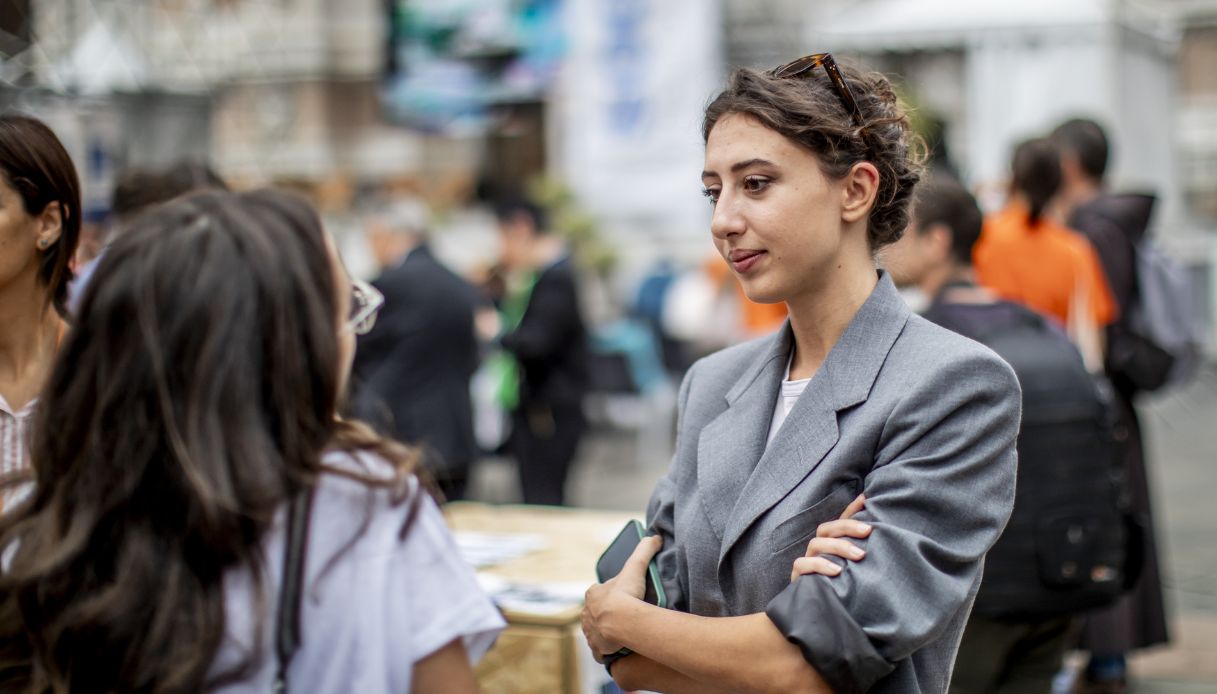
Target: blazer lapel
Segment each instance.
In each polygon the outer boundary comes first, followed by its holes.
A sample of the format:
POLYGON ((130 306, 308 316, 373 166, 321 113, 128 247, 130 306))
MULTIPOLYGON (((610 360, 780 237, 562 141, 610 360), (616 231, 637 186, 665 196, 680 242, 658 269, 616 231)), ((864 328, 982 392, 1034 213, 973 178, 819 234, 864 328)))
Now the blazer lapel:
MULTIPOLYGON (((720 570, 729 551, 754 522, 811 474, 837 443, 839 437, 837 413, 865 401, 889 351, 906 324, 910 312, 886 273, 881 273, 880 280, 870 296, 856 314, 796 403, 779 432, 750 473, 728 518, 720 547, 720 570)), ((776 376, 772 388, 754 388, 769 391, 768 412, 772 413, 784 370, 776 376)), ((769 424, 767 418, 760 434, 762 448, 769 424)))
POLYGON ((750 365, 742 365, 744 372, 725 396, 728 408, 702 428, 698 440, 697 459, 698 481, 705 512, 717 537, 721 539, 736 501, 763 453, 779 387, 785 371, 791 338, 790 329, 787 323, 771 340, 761 359, 750 365))

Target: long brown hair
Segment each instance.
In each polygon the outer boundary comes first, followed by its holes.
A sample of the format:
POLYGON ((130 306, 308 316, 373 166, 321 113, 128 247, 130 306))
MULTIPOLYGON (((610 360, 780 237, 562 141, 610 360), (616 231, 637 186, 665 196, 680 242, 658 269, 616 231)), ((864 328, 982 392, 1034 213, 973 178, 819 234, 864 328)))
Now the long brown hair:
POLYGON ((66 304, 68 285, 73 276, 71 265, 79 239, 81 224, 81 195, 77 172, 70 157, 52 130, 42 122, 32 117, 13 113, 0 114, 0 175, 21 197, 26 214, 39 215, 50 204, 60 205, 62 229, 59 238, 47 248, 39 250, 39 280, 48 290, 48 298, 61 316, 67 316, 66 304))
POLYGON ((231 569, 248 569, 256 582, 255 606, 265 612, 262 543, 278 508, 329 470, 320 462, 325 448, 372 449, 395 465, 395 476, 343 472, 374 487, 389 487, 396 502, 405 500, 412 453, 375 437, 367 427, 337 420, 339 372, 338 310, 330 257, 319 221, 307 203, 283 192, 204 192, 169 203, 145 215, 113 243, 99 264, 39 405, 31 457, 37 486, 29 499, 0 518, 0 544, 6 560, 0 578, 0 689, 30 692, 192 692, 243 679, 265 654, 259 652, 226 673, 209 671, 225 633, 224 574, 231 569))

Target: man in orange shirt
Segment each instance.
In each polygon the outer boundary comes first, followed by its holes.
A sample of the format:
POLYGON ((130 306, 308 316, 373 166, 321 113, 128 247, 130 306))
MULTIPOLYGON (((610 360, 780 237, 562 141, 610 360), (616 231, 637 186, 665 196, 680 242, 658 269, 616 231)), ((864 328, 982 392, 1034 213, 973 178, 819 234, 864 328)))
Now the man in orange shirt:
POLYGON ((1040 139, 1022 143, 1015 149, 1010 202, 1006 208, 988 218, 974 252, 974 263, 977 280, 1003 298, 1021 303, 1059 321, 1079 345, 1092 368, 1101 369, 1102 329, 1117 318, 1117 308, 1096 252, 1085 237, 1045 217, 1045 208, 1060 186, 1061 172, 1057 148, 1050 140, 1040 139))

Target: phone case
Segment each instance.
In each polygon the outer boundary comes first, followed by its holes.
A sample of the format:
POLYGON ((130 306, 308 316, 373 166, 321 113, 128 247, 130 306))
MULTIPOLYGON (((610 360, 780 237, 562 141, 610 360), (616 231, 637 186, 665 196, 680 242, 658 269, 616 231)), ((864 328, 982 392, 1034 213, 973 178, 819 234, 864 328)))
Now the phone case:
MULTIPOLYGON (((648 565, 649 587, 653 587, 656 599, 655 604, 660 607, 667 607, 666 593, 660 580, 658 568, 656 563, 653 559, 648 565)), ((603 552, 597 562, 597 578, 601 583, 613 576, 603 576, 601 568, 602 563, 618 540, 614 539, 613 543, 603 552)), ((633 527, 639 540, 647 536, 644 526, 637 520, 632 520, 627 523, 627 527, 633 527)))

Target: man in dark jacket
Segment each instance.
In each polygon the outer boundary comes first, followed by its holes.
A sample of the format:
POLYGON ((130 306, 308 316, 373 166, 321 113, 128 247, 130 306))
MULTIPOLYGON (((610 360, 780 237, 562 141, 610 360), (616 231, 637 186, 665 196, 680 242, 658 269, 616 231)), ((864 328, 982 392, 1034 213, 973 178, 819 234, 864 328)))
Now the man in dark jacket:
POLYGON ((373 217, 371 232, 374 247, 387 269, 373 284, 386 298, 373 331, 359 339, 353 371, 356 394, 354 404, 358 415, 398 440, 422 447, 424 467, 433 475, 448 501, 463 499, 470 469, 479 451, 474 438, 470 383, 478 361, 478 345, 474 330, 474 311, 479 299, 476 289, 442 265, 433 255, 425 240, 427 209, 416 200, 400 200, 387 205, 373 217))
MULTIPOLYGON (((1048 692, 1081 627, 1081 620, 1072 610, 1020 610, 1007 603, 1010 597, 1036 596, 1044 589, 1038 572, 999 575, 1012 558, 1022 558, 1024 545, 1036 546, 1035 527, 1019 521, 1038 508, 1038 500, 1027 496, 1042 488, 1043 481, 1026 479, 1026 469, 1040 469, 1020 459, 1019 482, 1011 523, 991 551, 985 575, 962 638, 950 686, 950 694, 986 694, 992 692, 1048 692), (1007 561, 993 563, 994 554, 1007 561)), ((972 264, 973 248, 982 231, 982 213, 974 198, 961 184, 949 178, 936 178, 919 184, 910 225, 902 238, 883 252, 882 263, 899 287, 915 287, 933 302, 923 314, 927 319, 978 341, 1028 323, 1029 309, 1003 300, 976 284, 972 264)), ((1045 352, 1043 358, 1072 354, 1083 377, 1088 381, 1082 362, 1066 336, 1053 326, 1044 328, 1051 335, 1031 344, 1045 352)), ((1024 413, 1024 423, 1043 417, 1043 408, 1024 413)), ((1020 457, 1026 453, 1025 428, 1019 440, 1020 457)), ((1028 397, 1028 384, 1024 384, 1024 397, 1028 397)))
POLYGON ((582 405, 588 386, 588 357, 586 331, 580 308, 574 264, 564 241, 548 229, 544 211, 528 202, 513 201, 500 204, 496 210, 503 247, 503 263, 517 284, 509 293, 525 307, 517 318, 510 315, 499 343, 518 363, 518 393, 512 411, 512 429, 507 447, 517 462, 524 501, 530 504, 563 505, 567 475, 586 425, 582 405))
POLYGON ((1143 530, 1144 550, 1140 578, 1133 590, 1110 608, 1091 614, 1080 645, 1091 653, 1083 692, 1125 692, 1125 653, 1169 641, 1152 518, 1149 487, 1140 424, 1133 404, 1136 388, 1113 359, 1122 353, 1121 341, 1128 328, 1124 320, 1137 292, 1135 245, 1146 233, 1155 198, 1146 194, 1114 194, 1104 191, 1104 178, 1109 156, 1108 141, 1102 128, 1092 120, 1074 119, 1061 124, 1052 135, 1061 150, 1062 186, 1061 199, 1068 225, 1088 237, 1098 253, 1119 308, 1121 318, 1109 327, 1107 335, 1108 361, 1106 370, 1117 396, 1120 441, 1131 500, 1143 530))

